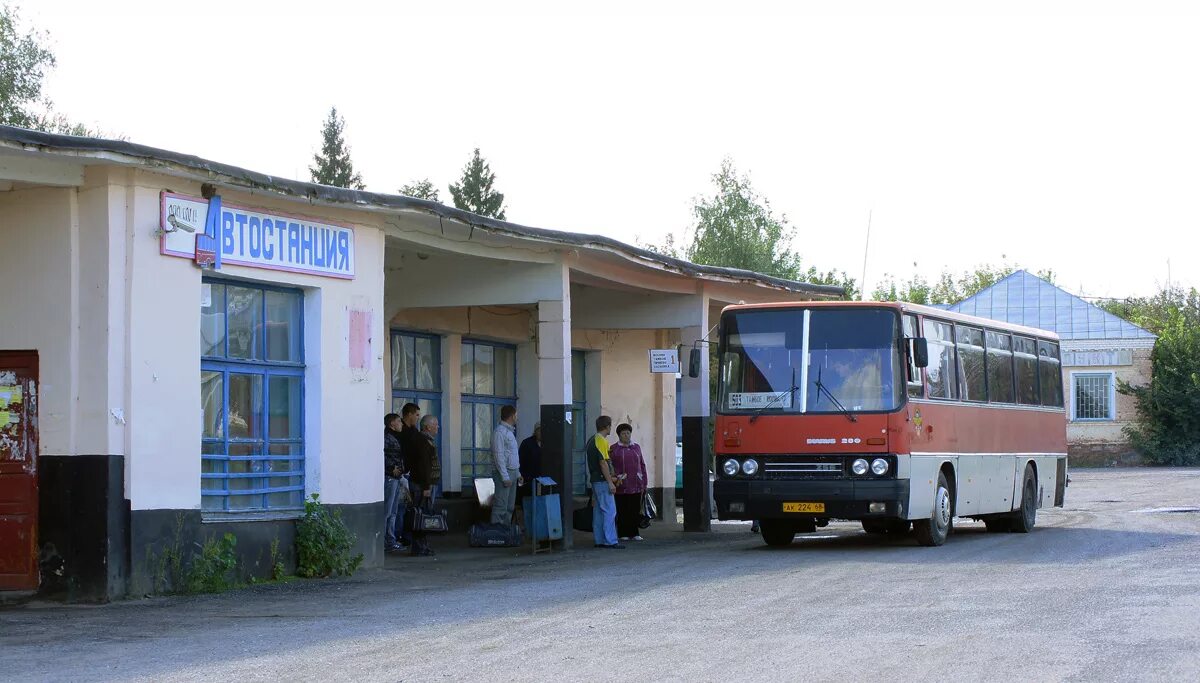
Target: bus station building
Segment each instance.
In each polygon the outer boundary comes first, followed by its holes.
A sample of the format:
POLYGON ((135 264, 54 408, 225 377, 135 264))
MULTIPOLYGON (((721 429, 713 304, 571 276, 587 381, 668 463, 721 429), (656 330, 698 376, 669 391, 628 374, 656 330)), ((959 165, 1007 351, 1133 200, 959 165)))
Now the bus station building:
MULTIPOLYGON (((35 589, 85 600, 147 594, 163 587, 165 557, 233 531, 243 566, 251 575, 266 576, 275 540, 290 564, 297 517, 311 494, 343 514, 369 567, 383 563, 383 416, 412 400, 440 418, 441 487, 454 518, 471 516, 474 478, 490 476, 490 436, 501 404, 517 405, 519 439, 543 424, 544 470, 568 495, 584 492, 583 443, 601 413, 631 425, 647 459, 649 486, 664 510, 674 511, 677 375, 649 372, 648 350, 698 347, 702 351, 701 377, 681 379, 685 431, 686 527, 708 528, 706 448, 699 427, 709 414, 706 336, 727 304, 838 298, 842 290, 676 260, 600 236, 533 228, 485 218, 428 201, 286 180, 186 155, 125 142, 55 135, 0 126, 0 417, 0 589, 35 589)), ((568 524, 573 496, 563 495, 568 524)))

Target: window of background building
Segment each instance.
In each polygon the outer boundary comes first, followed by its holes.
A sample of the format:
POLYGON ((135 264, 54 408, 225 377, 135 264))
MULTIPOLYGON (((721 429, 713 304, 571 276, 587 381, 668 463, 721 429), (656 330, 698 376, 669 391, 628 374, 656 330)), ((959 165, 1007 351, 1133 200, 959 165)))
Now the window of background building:
POLYGON ((201 489, 204 512, 291 510, 302 508, 304 492, 302 293, 296 290, 247 285, 206 279, 202 284, 201 321, 201 394, 203 419, 201 489))
MULTIPOLYGON (((420 407, 422 416, 433 414, 443 423, 440 353, 440 337, 404 331, 392 330, 391 337, 392 393, 391 412, 399 414, 406 403, 415 403, 420 407)), ((439 457, 444 466, 445 459, 441 449, 441 436, 440 431, 437 442, 439 457)))
MULTIPOLYGON (((461 473, 464 490, 473 489, 473 479, 492 476, 491 435, 499 420, 500 408, 506 404, 517 405, 516 387, 515 346, 465 339, 462 344, 461 371, 461 473)), ((518 441, 529 434, 519 432, 518 441)), ((530 431, 535 418, 528 423, 530 431)))
POLYGON ((1113 375, 1109 373, 1076 373, 1072 375, 1074 384, 1074 402, 1073 419, 1083 421, 1106 421, 1116 419, 1113 410, 1113 375))

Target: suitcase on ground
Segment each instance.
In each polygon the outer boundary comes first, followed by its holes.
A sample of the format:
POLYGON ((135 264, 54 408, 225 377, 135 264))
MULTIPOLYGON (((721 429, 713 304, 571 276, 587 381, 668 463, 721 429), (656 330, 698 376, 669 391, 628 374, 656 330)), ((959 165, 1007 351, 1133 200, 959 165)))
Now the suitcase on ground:
POLYGON ((516 547, 521 544, 522 534, 520 526, 516 525, 492 524, 475 524, 470 528, 468 541, 471 547, 516 547))
POLYGON ((575 509, 573 512, 573 528, 578 531, 585 532, 593 532, 593 508, 589 505, 582 508, 575 509))

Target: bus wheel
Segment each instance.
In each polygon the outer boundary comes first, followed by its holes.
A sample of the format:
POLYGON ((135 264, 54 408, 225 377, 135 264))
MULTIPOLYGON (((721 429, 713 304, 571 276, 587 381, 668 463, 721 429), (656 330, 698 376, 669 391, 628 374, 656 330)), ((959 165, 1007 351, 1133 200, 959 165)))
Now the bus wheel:
POLYGON ((1016 511, 1009 520, 1011 531, 1018 533, 1028 533, 1035 527, 1037 503, 1036 480, 1032 465, 1027 464, 1024 475, 1022 502, 1020 510, 1016 511))
POLYGON ((951 496, 946 478, 944 473, 939 473, 938 481, 933 508, 930 519, 914 520, 913 525, 914 533, 919 544, 923 546, 941 546, 945 541, 951 530, 953 521, 951 496))
POLYGON ((983 519, 987 531, 991 533, 1001 533, 1011 531, 1011 520, 1006 516, 990 516, 983 519))
POLYGON ((795 529, 791 522, 783 520, 761 520, 760 525, 762 538, 767 545, 774 547, 785 547, 791 545, 795 535, 795 529))

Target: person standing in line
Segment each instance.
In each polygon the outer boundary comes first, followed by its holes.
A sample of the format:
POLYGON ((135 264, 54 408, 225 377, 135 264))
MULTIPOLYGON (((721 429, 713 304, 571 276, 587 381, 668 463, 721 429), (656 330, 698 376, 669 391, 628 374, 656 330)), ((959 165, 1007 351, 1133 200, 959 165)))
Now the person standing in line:
POLYGON ((611 431, 612 417, 602 415, 596 419, 596 433, 587 441, 586 454, 590 482, 593 492, 593 533, 596 548, 617 549, 625 549, 624 545, 619 544, 615 526, 616 513, 614 495, 616 489, 617 481, 612 472, 607 438, 611 431))
MULTIPOLYGON (((436 440, 439 429, 439 421, 435 415, 425 415, 420 420, 420 434, 422 438, 419 444, 409 456, 410 468, 410 483, 414 508, 419 509, 425 506, 431 509, 435 499, 436 474, 439 470, 436 440)), ((413 532, 412 551, 413 556, 431 556, 436 555, 429 545, 426 533, 417 530, 413 532)))
POLYGON ((512 520, 518 488, 524 483, 520 470, 519 449, 516 436, 517 409, 511 405, 503 405, 500 411, 500 421, 492 434, 493 476, 495 487, 490 521, 494 524, 512 525, 512 520))
POLYGON ((396 552, 408 549, 398 541, 397 530, 397 519, 403 520, 403 498, 400 490, 403 483, 404 464, 400 439, 400 430, 402 426, 401 416, 395 413, 390 413, 384 417, 385 426, 384 435, 385 481, 385 552, 396 552))
POLYGON ((532 496, 532 489, 533 481, 541 475, 541 424, 536 422, 531 436, 520 442, 519 451, 520 472, 525 483, 519 488, 520 501, 527 497, 532 496))
POLYGON ((643 497, 647 489, 647 478, 645 462, 639 445, 631 440, 632 425, 623 422, 616 430, 619 442, 610 446, 610 458, 616 478, 618 482, 615 494, 616 518, 617 533, 620 541, 640 541, 645 540, 640 536, 639 525, 643 511, 643 497))
POLYGON ((405 545, 412 545, 412 532, 404 526, 405 509, 412 506, 414 502, 411 495, 411 487, 409 470, 412 464, 408 462, 409 455, 415 453, 422 447, 423 439, 417 427, 421 416, 419 404, 408 402, 401 408, 401 420, 402 426, 399 436, 400 443, 405 462, 405 468, 401 488, 401 494, 403 498, 401 510, 398 516, 398 534, 405 545))

